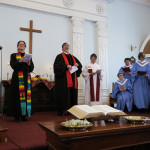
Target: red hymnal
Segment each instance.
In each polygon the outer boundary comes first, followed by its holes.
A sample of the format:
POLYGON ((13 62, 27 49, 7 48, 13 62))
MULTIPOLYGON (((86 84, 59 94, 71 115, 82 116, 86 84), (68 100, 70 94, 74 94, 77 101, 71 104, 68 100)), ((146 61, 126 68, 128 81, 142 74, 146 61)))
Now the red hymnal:
POLYGON ((127 68, 122 68, 124 72, 131 72, 131 71, 129 67, 125 67, 127 68))
POLYGON ((92 73, 92 69, 88 69, 89 73, 92 73))

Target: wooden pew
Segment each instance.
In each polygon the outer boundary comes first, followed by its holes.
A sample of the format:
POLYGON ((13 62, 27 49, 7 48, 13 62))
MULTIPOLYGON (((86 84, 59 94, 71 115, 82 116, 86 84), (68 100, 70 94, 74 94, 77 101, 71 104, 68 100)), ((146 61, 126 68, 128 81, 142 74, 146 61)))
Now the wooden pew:
MULTIPOLYGON (((8 129, 6 128, 4 128, 0 126, 0 143, 5 142, 7 142, 7 133, 8 129)), ((2 101, 2 97, 0 97, 0 103, 2 101)), ((1 113, 0 115, 0 119, 2 119, 1 113)))
POLYGON ((0 127, 0 143, 5 142, 7 142, 7 133, 8 129, 6 128, 4 128, 0 127))
MULTIPOLYGON (((109 97, 109 103, 111 107, 114 107, 114 103, 115 105, 117 103, 117 99, 115 98, 116 99, 112 98, 111 97, 110 95, 113 93, 110 93, 109 97)), ((112 91, 114 87, 114 85, 115 83, 113 81, 112 86, 112 91)))

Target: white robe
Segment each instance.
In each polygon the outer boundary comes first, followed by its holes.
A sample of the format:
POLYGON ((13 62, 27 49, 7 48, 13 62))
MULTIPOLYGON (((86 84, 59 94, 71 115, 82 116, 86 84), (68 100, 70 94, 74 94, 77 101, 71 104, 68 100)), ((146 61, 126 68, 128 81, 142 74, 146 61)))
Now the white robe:
POLYGON ((90 74, 88 70, 88 69, 92 69, 93 72, 97 72, 96 71, 101 68, 100 67, 97 63, 91 64, 93 63, 89 63, 89 64, 85 66, 83 70, 82 75, 85 80, 85 104, 88 105, 92 105, 90 106, 95 105, 97 105, 102 104, 101 97, 102 93, 101 92, 101 79, 100 82, 100 91, 99 89, 100 94, 99 97, 99 101, 96 101, 96 96, 97 80, 97 74, 93 75, 94 89, 94 93, 95 101, 91 101, 90 86, 90 74))

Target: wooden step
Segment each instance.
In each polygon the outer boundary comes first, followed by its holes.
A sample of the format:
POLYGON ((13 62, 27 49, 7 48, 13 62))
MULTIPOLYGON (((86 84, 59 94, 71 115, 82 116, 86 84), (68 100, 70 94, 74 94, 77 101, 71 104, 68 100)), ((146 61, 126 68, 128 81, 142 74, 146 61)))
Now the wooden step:
POLYGON ((0 127, 0 143, 5 142, 7 142, 7 133, 8 129, 6 128, 4 128, 0 127))

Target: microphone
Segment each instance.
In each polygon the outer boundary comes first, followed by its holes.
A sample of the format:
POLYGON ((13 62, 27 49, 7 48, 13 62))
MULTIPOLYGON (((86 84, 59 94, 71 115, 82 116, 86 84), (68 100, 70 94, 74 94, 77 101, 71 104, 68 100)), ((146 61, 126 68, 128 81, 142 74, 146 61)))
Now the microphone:
POLYGON ((2 48, 4 47, 0 46, 0 50, 4 49, 2 48))

